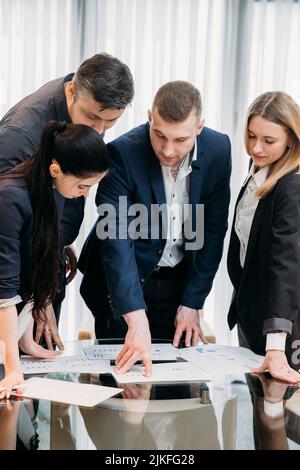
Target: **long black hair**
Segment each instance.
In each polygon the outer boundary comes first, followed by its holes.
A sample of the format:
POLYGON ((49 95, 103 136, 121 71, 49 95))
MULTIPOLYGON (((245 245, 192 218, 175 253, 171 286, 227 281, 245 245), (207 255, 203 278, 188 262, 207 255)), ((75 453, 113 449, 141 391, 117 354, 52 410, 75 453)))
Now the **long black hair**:
POLYGON ((83 178, 91 177, 107 171, 110 165, 110 157, 105 145, 99 134, 93 128, 80 124, 67 124, 63 122, 50 121, 42 134, 39 148, 36 154, 17 167, 4 174, 9 177, 23 177, 27 182, 33 213, 33 229, 30 250, 30 266, 26 266, 23 300, 26 302, 33 301, 32 315, 36 319, 44 315, 45 309, 53 300, 58 290, 58 265, 59 243, 59 232, 57 212, 53 189, 53 181, 49 168, 53 160, 59 164, 63 173, 83 178))

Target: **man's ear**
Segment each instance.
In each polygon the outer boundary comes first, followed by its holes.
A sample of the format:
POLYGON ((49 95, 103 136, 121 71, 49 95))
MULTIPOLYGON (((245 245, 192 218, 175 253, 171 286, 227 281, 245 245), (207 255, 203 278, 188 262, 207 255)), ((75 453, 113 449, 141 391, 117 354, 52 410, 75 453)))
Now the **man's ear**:
POLYGON ((205 123, 205 119, 201 119, 196 128, 196 135, 199 135, 202 131, 204 127, 205 123))
POLYGON ((152 120, 152 114, 151 110, 148 110, 148 120, 151 124, 152 120))
POLYGON ((61 168, 59 164, 56 160, 52 160, 52 163, 51 163, 49 168, 50 174, 52 178, 56 178, 61 172, 61 168))
POLYGON ((66 93, 68 100, 72 102, 74 100, 75 94, 75 85, 73 81, 72 80, 69 82, 67 82, 65 90, 66 90, 66 93))

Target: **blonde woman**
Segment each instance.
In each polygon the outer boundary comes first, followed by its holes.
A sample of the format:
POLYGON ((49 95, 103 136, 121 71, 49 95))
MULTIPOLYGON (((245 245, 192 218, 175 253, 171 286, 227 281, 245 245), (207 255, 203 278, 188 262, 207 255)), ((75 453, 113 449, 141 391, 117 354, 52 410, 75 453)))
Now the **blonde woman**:
POLYGON ((259 96, 249 108, 245 131, 245 146, 252 160, 252 166, 238 197, 236 205, 228 255, 228 272, 234 288, 234 294, 228 317, 228 322, 231 329, 237 324, 240 345, 252 349, 255 353, 266 355, 263 364, 253 372, 260 373, 268 370, 273 377, 292 383, 300 382, 300 375, 297 371, 300 367, 300 109, 290 96, 282 92, 268 92, 259 96))

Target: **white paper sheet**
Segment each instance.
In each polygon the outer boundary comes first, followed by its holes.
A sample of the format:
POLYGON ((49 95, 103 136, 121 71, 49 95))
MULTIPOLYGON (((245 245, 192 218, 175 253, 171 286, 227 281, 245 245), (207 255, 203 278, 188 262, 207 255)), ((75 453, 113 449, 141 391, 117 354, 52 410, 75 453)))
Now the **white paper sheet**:
MULTIPOLYGON (((30 378, 21 386, 23 390, 23 396, 34 399, 53 401, 66 404, 89 407, 94 406, 115 395, 120 393, 123 389, 97 385, 76 383, 58 380, 42 378, 30 378)), ((13 395, 18 395, 17 393, 13 392, 13 395)))
POLYGON ((122 374, 117 374, 113 372, 114 377, 118 383, 145 383, 168 382, 180 382, 203 381, 211 380, 211 375, 200 369, 200 368, 188 362, 176 362, 178 363, 157 364, 153 364, 152 369, 152 375, 148 377, 143 376, 144 368, 142 365, 136 365, 131 368, 129 372, 122 374))
POLYGON ((237 374, 243 374, 251 371, 252 368, 259 367, 262 363, 264 358, 245 348, 209 344, 196 347, 186 348, 180 349, 181 358, 182 357, 203 370, 212 375, 237 374))
MULTIPOLYGON (((83 348, 85 354, 88 359, 95 360, 101 359, 104 360, 115 360, 119 353, 123 347, 123 344, 114 344, 110 345, 95 345, 83 348)), ((152 344, 152 351, 151 355, 153 360, 160 361, 165 361, 176 360, 180 356, 179 352, 181 352, 171 344, 160 343, 156 344, 152 344)))
POLYGON ((40 360, 28 357, 21 357, 21 366, 24 374, 42 374, 59 372, 80 373, 111 373, 112 369, 108 360, 90 360, 83 356, 59 356, 52 360, 40 360))

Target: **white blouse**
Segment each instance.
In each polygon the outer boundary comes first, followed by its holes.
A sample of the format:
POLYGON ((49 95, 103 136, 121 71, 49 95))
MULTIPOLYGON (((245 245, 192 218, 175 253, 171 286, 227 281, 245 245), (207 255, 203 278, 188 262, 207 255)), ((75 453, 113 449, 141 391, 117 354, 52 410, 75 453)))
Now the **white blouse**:
POLYGON ((244 184, 248 184, 237 206, 235 224, 235 230, 240 242, 240 261, 242 268, 244 265, 247 249, 251 228, 254 216, 259 200, 256 195, 257 190, 265 181, 267 177, 269 168, 268 166, 264 167, 255 173, 254 165, 252 165, 244 184))

